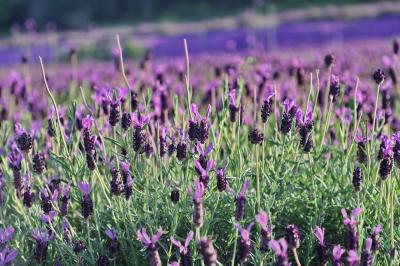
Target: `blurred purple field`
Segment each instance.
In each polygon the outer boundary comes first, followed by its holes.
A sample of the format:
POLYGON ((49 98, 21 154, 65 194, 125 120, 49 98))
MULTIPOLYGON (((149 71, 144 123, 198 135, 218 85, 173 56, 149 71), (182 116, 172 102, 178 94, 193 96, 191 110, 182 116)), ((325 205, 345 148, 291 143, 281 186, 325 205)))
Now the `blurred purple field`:
MULTIPOLYGON (((148 33, 135 34, 130 32, 127 38, 135 45, 143 49, 151 48, 153 53, 155 59, 183 56, 182 41, 185 37, 189 42, 191 55, 238 52, 245 53, 252 51, 265 51, 284 50, 303 47, 320 47, 330 43, 339 48, 348 42, 375 39, 389 39, 400 34, 400 15, 391 15, 378 17, 344 21, 329 20, 290 22, 284 23, 274 27, 254 29, 247 27, 232 29, 212 29, 207 31, 192 33, 188 32, 176 34, 148 33)), ((35 62, 39 54, 47 61, 56 61, 61 53, 65 53, 74 45, 70 36, 65 36, 61 33, 55 41, 38 43, 36 35, 31 41, 18 46, 13 42, 0 47, 0 65, 7 65, 19 63, 23 55, 28 55, 35 62)), ((110 34, 110 40, 95 40, 95 43, 103 43, 112 42, 114 36, 110 34)), ((81 32, 76 39, 85 39, 87 33, 81 32)), ((111 43, 109 49, 111 52, 112 44, 111 43)))

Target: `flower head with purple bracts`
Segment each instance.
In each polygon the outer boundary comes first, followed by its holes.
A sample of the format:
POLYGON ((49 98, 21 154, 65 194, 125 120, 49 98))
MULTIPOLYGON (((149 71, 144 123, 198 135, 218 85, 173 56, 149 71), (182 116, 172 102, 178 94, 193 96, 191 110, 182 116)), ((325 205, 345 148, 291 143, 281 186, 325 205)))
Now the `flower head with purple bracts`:
POLYGON ((329 87, 329 96, 332 100, 332 102, 336 102, 337 98, 340 94, 340 84, 339 77, 333 74, 332 73, 329 87))
POLYGON ((267 123, 266 122, 273 111, 273 98, 275 95, 272 91, 268 91, 268 92, 264 100, 263 104, 261 108, 261 118, 263 123, 267 123))
POLYGON ((71 186, 72 182, 70 180, 65 186, 60 188, 61 196, 61 197, 60 216, 63 217, 67 215, 69 207, 70 194, 71 186))
POLYGON ((214 160, 210 159, 211 160, 208 160, 206 168, 203 168, 203 167, 200 160, 195 160, 195 165, 196 169, 200 174, 199 178, 202 183, 204 184, 204 188, 207 189, 209 180, 209 173, 212 168, 213 170, 213 168, 215 164, 214 160))
POLYGON ((82 121, 83 129, 86 130, 90 131, 91 130, 94 123, 94 120, 92 116, 88 115, 86 117, 82 119, 82 121))
POLYGON ((148 257, 150 265, 153 266, 161 266, 161 261, 160 257, 158 253, 157 243, 161 237, 163 233, 162 227, 158 229, 157 233, 150 238, 147 233, 145 228, 142 228, 137 231, 137 234, 138 238, 147 249, 149 253, 149 257, 148 257))
POLYGON ((185 134, 182 129, 178 129, 179 137, 179 142, 176 147, 176 156, 179 161, 182 161, 186 159, 187 155, 187 146, 186 142, 188 138, 188 134, 185 134))
POLYGON ((205 116, 204 117, 199 113, 197 105, 193 103, 191 106, 191 111, 192 117, 189 121, 189 139, 193 141, 197 139, 199 141, 203 144, 205 143, 205 142, 208 138, 208 129, 210 125, 209 121, 208 120, 211 113, 211 105, 208 105, 207 112, 205 116))
POLYGON ((47 224, 51 224, 55 218, 57 214, 57 212, 55 211, 50 211, 49 213, 45 213, 41 214, 40 218, 41 220, 42 221, 47 224))
POLYGON ((18 254, 16 250, 10 249, 7 247, 6 247, 1 250, 0 251, 0 265, 2 266, 11 265, 12 263, 16 258, 18 254))
POLYGON ((247 179, 246 179, 239 193, 237 195, 229 186, 228 184, 227 188, 228 190, 235 198, 235 202, 236 206, 235 215, 236 221, 240 221, 243 219, 244 215, 244 210, 245 204, 247 200, 246 196, 246 192, 250 185, 250 181, 247 179))
POLYGON ((317 240, 317 247, 316 245, 318 259, 322 266, 326 264, 328 260, 327 247, 324 236, 324 229, 320 227, 317 227, 315 230, 314 234, 317 240))
POLYGON ((381 138, 381 143, 379 151, 378 158, 381 161, 379 165, 379 176, 380 176, 382 180, 386 180, 390 175, 393 168, 393 155, 392 140, 386 136, 384 134, 381 138))
POLYGON ((377 226, 373 228, 371 236, 372 241, 372 245, 371 247, 373 251, 378 251, 380 247, 380 243, 379 238, 380 234, 383 230, 381 225, 377 225, 377 226))
POLYGON ((257 222, 261 227, 261 237, 260 250, 261 252, 265 252, 268 251, 269 247, 269 242, 271 241, 272 237, 272 227, 268 225, 269 217, 267 213, 265 211, 261 210, 260 211, 256 216, 256 220, 257 222))
POLYGON ((206 266, 215 266, 217 261, 217 253, 210 239, 206 237, 202 237, 200 240, 200 253, 202 254, 203 260, 206 266))
POLYGON ((229 114, 230 120, 233 124, 235 122, 237 118, 237 114, 239 110, 239 108, 236 104, 236 91, 235 89, 231 89, 229 93, 229 114))
POLYGON ((11 148, 11 152, 9 153, 7 157, 9 164, 13 171, 20 171, 21 169, 22 155, 20 151, 15 144, 11 148))
POLYGON ((344 208, 340 210, 342 214, 344 219, 344 225, 346 225, 347 229, 345 237, 345 245, 348 250, 357 250, 357 249, 359 245, 359 239, 356 226, 356 219, 360 214, 363 210, 360 208, 356 208, 352 211, 351 216, 349 219, 347 212, 344 208))
POLYGON ((14 228, 11 226, 8 227, 3 229, 4 228, 0 228, 0 248, 4 247, 11 238, 14 232, 14 228))
POLYGON ((255 223, 250 223, 247 227, 246 229, 241 227, 241 225, 237 223, 235 226, 239 230, 241 237, 240 245, 239 250, 238 256, 240 261, 242 262, 246 262, 248 259, 251 253, 252 245, 250 238, 250 232, 254 224, 255 223))
POLYGON ((349 250, 348 253, 348 257, 346 258, 347 262, 348 265, 351 266, 358 266, 359 264, 359 259, 358 254, 356 250, 349 250))
POLYGON ((361 265, 364 266, 372 266, 373 258, 372 252, 372 248, 373 240, 370 238, 368 238, 365 243, 364 247, 362 251, 361 258, 361 265))
POLYGON ((284 112, 281 119, 281 125, 280 129, 283 134, 285 134, 289 133, 292 127, 293 118, 295 117, 298 108, 293 100, 286 99, 283 103, 284 107, 284 112))
POLYGON ((132 121, 135 128, 139 128, 141 129, 145 127, 149 122, 150 121, 149 117, 142 114, 140 114, 140 116, 138 112, 134 112, 132 115, 132 121))
POLYGON ((80 190, 81 190, 83 194, 83 198, 81 202, 81 204, 82 214, 85 219, 88 219, 91 215, 93 212, 93 203, 91 198, 90 197, 90 186, 89 182, 85 181, 78 181, 78 186, 80 190))
POLYGON ((269 246, 272 251, 276 254, 277 258, 277 259, 274 265, 279 266, 287 266, 292 265, 289 263, 288 256, 288 246, 286 240, 283 238, 282 238, 277 241, 276 240, 272 240, 269 242, 269 246))
POLYGON ((219 169, 215 163, 214 170, 216 174, 217 180, 217 187, 219 192, 225 191, 227 187, 226 169, 226 165, 220 168, 219 169))
POLYGON ((15 126, 16 139, 18 147, 21 151, 27 152, 28 151, 32 148, 33 142, 32 136, 24 129, 20 123, 16 123, 15 126))
POLYGON ((111 254, 114 255, 118 252, 118 246, 117 235, 114 229, 110 228, 107 228, 105 231, 105 233, 110 240, 110 242, 108 244, 108 249, 111 254))
POLYGON ((400 168, 400 130, 393 135, 392 139, 394 143, 393 150, 393 157, 395 162, 398 168, 399 166, 400 168))
POLYGON ((32 232, 32 236, 36 241, 36 246, 34 254, 35 260, 40 263, 44 261, 46 259, 47 255, 48 246, 48 242, 54 238, 54 234, 52 231, 51 235, 48 231, 42 231, 39 227, 32 232))
POLYGON ((183 245, 182 245, 180 241, 177 240, 173 237, 172 236, 170 237, 171 243, 177 247, 179 251, 181 259, 181 262, 182 266, 188 266, 193 264, 192 260, 192 256, 191 252, 189 248, 190 243, 192 240, 194 235, 193 231, 190 231, 187 236, 183 245))
POLYGON ((198 179, 194 180, 195 189, 194 193, 193 190, 191 186, 189 186, 188 191, 188 193, 192 198, 194 204, 193 215, 193 222, 196 228, 201 228, 204 222, 203 213, 202 197, 203 197, 205 190, 204 184, 198 179))
POLYGON ((333 247, 332 254, 332 262, 334 266, 341 266, 343 265, 342 258, 343 254, 345 253, 345 249, 342 249, 340 245, 336 245, 333 247))

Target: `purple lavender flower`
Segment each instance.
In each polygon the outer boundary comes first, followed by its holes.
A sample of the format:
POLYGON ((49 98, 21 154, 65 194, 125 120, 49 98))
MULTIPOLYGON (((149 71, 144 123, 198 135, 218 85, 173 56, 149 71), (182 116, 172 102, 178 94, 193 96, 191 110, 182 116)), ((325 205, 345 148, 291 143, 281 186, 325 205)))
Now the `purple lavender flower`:
POLYGON ((33 157, 33 168, 36 173, 41 174, 47 169, 47 164, 45 156, 43 153, 36 153, 33 157))
POLYGON ((324 229, 320 227, 317 227, 314 232, 315 236, 317 239, 317 243, 316 247, 317 251, 317 256, 321 265, 326 265, 326 264, 328 260, 327 247, 324 237, 324 229))
POLYGON ((269 242, 269 246, 272 251, 276 254, 277 258, 277 259, 274 264, 274 266, 287 266, 292 265, 289 263, 288 256, 288 246, 286 240, 283 238, 282 238, 277 241, 276 240, 272 240, 269 242))
POLYGON ((168 130, 166 127, 162 127, 159 134, 159 153, 160 157, 164 157, 164 156, 167 152, 167 147, 166 134, 168 130))
POLYGON ((256 220, 261 227, 261 237, 260 250, 263 254, 264 253, 269 250, 269 242, 271 241, 272 237, 272 227, 268 225, 268 221, 269 219, 268 215, 265 211, 261 210, 260 211, 256 216, 256 220))
POLYGON ((187 137, 182 130, 183 129, 179 129, 179 133, 180 139, 179 143, 177 144, 176 151, 176 155, 178 160, 181 161, 185 160, 187 156, 187 146, 186 141, 187 137))
POLYGON ((21 166, 22 159, 22 155, 21 153, 17 147, 13 145, 11 149, 11 151, 8 156, 8 161, 13 173, 13 183, 18 195, 20 195, 22 188, 22 181, 21 170, 22 164, 21 166))
POLYGON ((400 131, 399 131, 395 133, 392 138, 394 142, 393 151, 393 157, 396 164, 399 169, 400 165, 400 131))
POLYGON ((244 215, 244 210, 245 204, 247 200, 245 194, 250 185, 250 182, 247 178, 244 183, 239 193, 237 194, 228 186, 228 190, 235 198, 235 206, 236 204, 235 217, 236 221, 240 222, 243 219, 244 215))
POLYGON ((72 239, 71 226, 67 220, 65 219, 63 219, 63 224, 62 222, 63 230, 63 237, 65 241, 69 244, 72 242, 72 239))
POLYGON ((109 124, 113 127, 119 122, 120 118, 120 112, 119 108, 121 100, 121 99, 119 96, 115 99, 114 100, 110 92, 107 92, 106 95, 107 101, 109 102, 110 106, 109 120, 109 124))
POLYGON ((235 225, 238 230, 239 230, 241 237, 240 245, 238 254, 238 258, 241 263, 247 262, 248 259, 251 254, 252 246, 252 244, 250 238, 250 232, 254 224, 255 223, 250 223, 247 227, 246 229, 242 228, 239 223, 235 225))
POLYGON ((336 245, 333 247, 332 254, 332 260, 333 266, 342 266, 343 264, 342 257, 345 252, 345 250, 340 247, 342 246, 338 245, 336 245))
POLYGON ((111 255, 115 256, 118 251, 118 245, 117 236, 115 230, 111 228, 107 228, 105 232, 106 234, 110 240, 109 244, 108 245, 108 249, 111 255))
POLYGON ((4 266, 11 265, 12 263, 16 258, 18 254, 16 250, 9 249, 7 246, 0 251, 0 265, 4 266))
POLYGON ((335 62, 335 58, 333 54, 327 54, 324 58, 324 62, 326 67, 328 68, 332 66, 334 63, 335 62))
POLYGON ((32 149, 33 141, 32 136, 18 123, 15 124, 15 129, 16 137, 18 148, 22 151, 26 152, 32 149))
POLYGON ((47 255, 48 245, 49 241, 53 239, 54 238, 54 234, 53 233, 49 234, 48 231, 43 231, 42 232, 40 228, 38 228, 33 231, 32 236, 36 241, 36 246, 35 250, 34 255, 35 260, 39 263, 41 263, 46 259, 47 255))
POLYGON ((275 96, 274 93, 270 92, 271 93, 268 93, 265 99, 261 108, 261 118, 263 123, 266 123, 270 115, 272 114, 273 110, 273 97, 275 96))
POLYGON ((284 106, 284 112, 281 119, 281 125, 280 129, 283 134, 285 134, 289 133, 292 127, 293 118, 295 117, 297 110, 297 106, 296 106, 294 101, 287 99, 286 99, 283 104, 284 106))
POLYGON ((121 122, 121 126, 125 131, 128 130, 131 125, 132 121, 132 117, 130 113, 123 113, 122 116, 121 122))
POLYGON ((332 102, 336 102, 337 98, 340 94, 340 86, 339 77, 335 75, 332 74, 331 77, 329 89, 329 97, 333 98, 332 99, 332 102))
POLYGON ((358 149, 357 150, 357 158, 359 163, 362 164, 366 162, 367 162, 368 158, 366 151, 366 138, 361 136, 362 135, 357 134, 355 140, 356 140, 358 149))
POLYGON ((354 188, 357 193, 361 191, 361 182, 363 178, 362 175, 362 171, 360 167, 358 165, 353 172, 353 177, 352 181, 353 185, 354 188))
POLYGON ((199 179, 202 183, 203 183, 205 191, 208 187, 209 179, 209 174, 210 170, 214 167, 214 162, 211 158, 207 163, 207 167, 204 169, 199 160, 195 160, 195 166, 197 171, 200 172, 199 179))
POLYGON ((215 164, 214 170, 216 174, 217 178, 217 187, 219 192, 222 192, 226 190, 227 186, 227 181, 225 169, 226 169, 226 164, 224 167, 220 168, 218 168, 215 164))
POLYGON ((346 249, 351 250, 357 250, 359 245, 359 239, 357 231, 356 222, 357 215, 358 217, 362 211, 362 209, 360 208, 356 208, 352 211, 351 216, 350 218, 349 218, 345 209, 344 208, 340 210, 342 214, 344 219, 344 224, 346 225, 347 229, 345 236, 345 243, 346 249))
POLYGON ((381 225, 377 225, 377 226, 373 228, 371 236, 372 241, 372 245, 371 247, 373 251, 378 251, 380 248, 380 243, 379 238, 380 234, 383 230, 381 225))
POLYGON ((158 229, 157 233, 150 238, 147 233, 145 228, 141 228, 141 229, 137 231, 137 234, 138 238, 146 248, 148 252, 148 258, 150 266, 161 266, 161 260, 158 251, 157 243, 161 237, 163 233, 163 232, 162 228, 158 229))
POLYGON ((203 209, 202 198, 204 194, 204 189, 205 191, 204 184, 198 179, 194 180, 195 189, 194 193, 191 186, 189 186, 188 190, 188 194, 193 197, 192 198, 194 204, 193 215, 193 222, 195 227, 197 228, 201 228, 203 224, 204 220, 203 215, 203 209))
POLYGON ((372 250, 372 244, 373 240, 370 238, 368 238, 365 243, 365 245, 362 251, 361 258, 361 265, 364 266, 371 266, 372 264, 373 259, 372 250))
POLYGON ((358 266, 359 264, 359 259, 358 254, 356 250, 349 250, 348 253, 347 262, 348 266, 358 266))
POLYGON ((187 236, 185 240, 184 245, 182 245, 180 241, 176 240, 175 238, 171 236, 170 239, 172 243, 173 244, 178 248, 180 255, 181 261, 181 265, 184 266, 189 266, 193 265, 192 254, 189 248, 189 245, 192 239, 194 234, 193 231, 190 231, 187 236))
POLYGON ((307 152, 311 151, 313 144, 312 131, 314 122, 313 121, 313 114, 312 107, 310 104, 307 109, 306 115, 305 116, 301 109, 297 109, 296 116, 296 122, 298 130, 300 137, 300 144, 304 151, 307 152))
POLYGON ((211 105, 208 105, 207 113, 204 117, 199 113, 198 108, 196 104, 192 104, 191 106, 191 110, 194 118, 189 120, 189 137, 192 141, 196 139, 200 141, 203 145, 208 138, 208 130, 210 125, 208 120, 211 113, 211 105))
POLYGON ((60 190, 62 196, 61 197, 60 216, 63 217, 67 215, 69 207, 70 195, 71 185, 71 181, 70 181, 62 188, 60 190))
POLYGON ((385 78, 385 74, 384 73, 381 69, 378 69, 374 72, 373 77, 373 78, 377 85, 382 84, 385 78))
POLYGON ((58 196, 58 190, 55 190, 51 195, 47 188, 43 188, 40 193, 41 205, 42 210, 47 214, 51 211, 53 210, 53 205, 56 200, 57 202, 58 196))
POLYGON ((123 181, 121 177, 120 171, 116 168, 112 166, 110 167, 110 171, 112 178, 110 183, 111 187, 111 191, 113 195, 118 196, 124 191, 124 186, 123 181))
POLYGON ((57 214, 55 211, 50 211, 49 213, 45 213, 41 214, 40 218, 41 220, 42 221, 47 224, 51 224, 55 218, 57 214))
POLYGON ((25 179, 24 183, 24 191, 22 197, 23 195, 23 203, 26 207, 30 208, 32 207, 35 200, 35 195, 33 191, 32 190, 28 175, 27 175, 23 178, 25 179))
POLYGON ((8 227, 3 229, 4 228, 0 228, 0 248, 1 248, 5 247, 7 243, 11 238, 14 232, 14 228, 11 226, 8 227))
POLYGON ((173 204, 177 204, 179 202, 180 194, 178 189, 174 188, 171 192, 171 193, 170 197, 173 204))
POLYGON ((149 122, 149 118, 147 116, 141 115, 139 115, 136 111, 132 116, 132 120, 135 130, 133 137, 133 148, 135 151, 139 153, 143 152, 144 147, 146 140, 146 133, 144 129, 144 128, 147 124, 149 122))
POLYGON ((255 145, 260 144, 262 143, 264 139, 264 135, 261 131, 256 128, 252 130, 251 130, 248 136, 248 140, 253 144, 255 145))
POLYGON ((204 263, 207 266, 215 266, 217 261, 217 253, 210 239, 206 237, 202 237, 200 240, 200 252, 202 255, 204 263))
POLYGON ((391 173, 393 166, 393 158, 392 141, 391 139, 384 135, 381 138, 381 143, 379 151, 378 158, 380 160, 379 169, 379 174, 382 180, 386 180, 389 176, 391 173))
POLYGON ((85 181, 78 181, 78 186, 81 191, 82 191, 83 195, 83 197, 81 203, 82 214, 85 219, 87 219, 92 215, 93 211, 93 204, 92 200, 90 196, 90 186, 89 182, 85 181))
POLYGON ((239 107, 237 107, 236 102, 236 91, 237 90, 233 89, 229 92, 229 100, 230 98, 229 107, 229 114, 230 120, 233 124, 235 122, 237 118, 237 114, 239 110, 239 107))
POLYGON ((290 224, 285 227, 286 233, 286 240, 288 244, 291 248, 296 249, 300 247, 300 231, 297 226, 293 224, 290 224))

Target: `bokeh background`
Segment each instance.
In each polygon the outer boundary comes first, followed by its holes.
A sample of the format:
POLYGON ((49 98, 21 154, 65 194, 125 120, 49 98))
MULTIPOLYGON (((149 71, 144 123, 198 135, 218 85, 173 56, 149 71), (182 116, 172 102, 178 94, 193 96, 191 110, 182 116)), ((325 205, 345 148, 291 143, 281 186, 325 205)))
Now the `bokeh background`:
POLYGON ((0 0, 0 65, 18 64, 23 57, 34 63, 39 54, 47 61, 57 62, 67 60, 71 49, 77 50, 80 59, 101 60, 112 59, 112 51, 115 46, 115 34, 120 34, 122 39, 126 56, 133 59, 142 57, 148 49, 152 49, 154 58, 168 58, 183 55, 182 38, 188 38, 191 55, 206 53, 245 53, 251 50, 274 51, 331 45, 338 47, 349 43, 367 39, 392 38, 400 35, 400 1, 326 0, 303 1, 299 0, 206 0, 199 1, 185 0, 112 0, 106 1, 88 0, 0 0))

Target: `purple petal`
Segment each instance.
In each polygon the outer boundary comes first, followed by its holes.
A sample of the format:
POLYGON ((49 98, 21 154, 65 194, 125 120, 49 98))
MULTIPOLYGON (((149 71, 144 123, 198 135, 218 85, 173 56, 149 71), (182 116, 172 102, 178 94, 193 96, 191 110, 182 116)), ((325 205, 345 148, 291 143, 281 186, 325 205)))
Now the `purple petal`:
POLYGON ((152 236, 151 242, 154 244, 160 239, 163 233, 163 232, 162 228, 159 228, 156 234, 152 236))
POLYGON ((116 238, 116 234, 114 230, 115 229, 107 228, 105 231, 106 235, 112 240, 115 240, 116 238))
POLYGON ((246 191, 250 185, 250 181, 247 179, 246 179, 241 190, 239 194, 239 196, 244 196, 246 192, 246 191))
POLYGON ((192 239, 193 239, 194 233, 193 231, 190 231, 187 236, 185 242, 184 246, 187 248, 189 245, 192 239))

